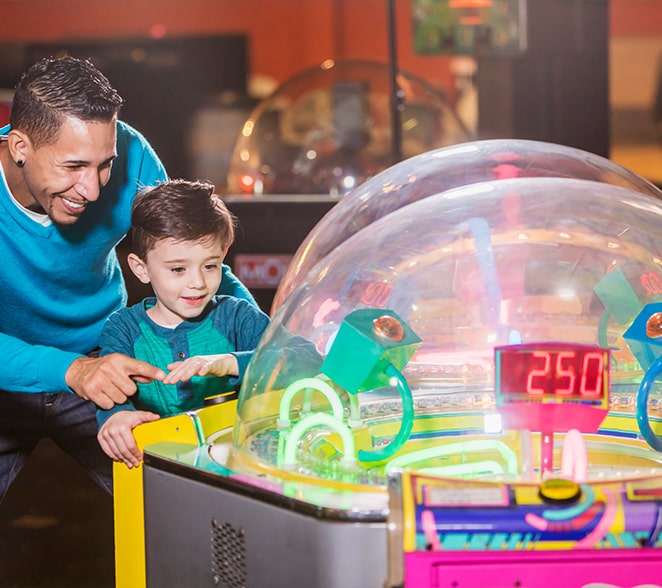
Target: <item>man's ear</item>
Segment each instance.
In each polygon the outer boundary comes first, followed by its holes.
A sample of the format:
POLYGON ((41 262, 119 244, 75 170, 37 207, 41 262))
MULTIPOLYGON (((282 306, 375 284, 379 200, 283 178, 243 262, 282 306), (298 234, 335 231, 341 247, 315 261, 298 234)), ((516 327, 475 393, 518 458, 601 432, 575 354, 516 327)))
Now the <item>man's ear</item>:
POLYGON ((134 253, 130 253, 127 257, 128 264, 131 270, 138 279, 144 284, 149 284, 150 280, 147 271, 146 265, 144 261, 134 253))
POLYGON ((26 134, 15 129, 11 129, 8 136, 8 143, 9 151, 14 161, 25 161, 30 157, 28 157, 32 144, 26 134))

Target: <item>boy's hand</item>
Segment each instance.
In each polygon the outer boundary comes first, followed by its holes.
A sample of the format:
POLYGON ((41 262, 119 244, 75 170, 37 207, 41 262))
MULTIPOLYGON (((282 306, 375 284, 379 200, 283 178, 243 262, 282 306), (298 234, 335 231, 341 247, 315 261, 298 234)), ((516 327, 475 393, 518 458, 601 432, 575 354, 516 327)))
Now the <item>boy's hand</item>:
POLYGON ((122 461, 130 468, 139 466, 143 454, 137 446, 132 430, 140 424, 157 420, 161 417, 157 414, 145 411, 131 410, 122 410, 111 415, 98 432, 97 438, 104 452, 115 461, 122 461))
POLYGON ((175 362, 168 365, 169 373, 163 380, 163 384, 172 384, 182 381, 186 381, 195 376, 204 376, 208 375, 220 377, 225 375, 238 376, 238 365, 236 357, 231 354, 221 354, 215 355, 193 356, 181 362, 175 362))

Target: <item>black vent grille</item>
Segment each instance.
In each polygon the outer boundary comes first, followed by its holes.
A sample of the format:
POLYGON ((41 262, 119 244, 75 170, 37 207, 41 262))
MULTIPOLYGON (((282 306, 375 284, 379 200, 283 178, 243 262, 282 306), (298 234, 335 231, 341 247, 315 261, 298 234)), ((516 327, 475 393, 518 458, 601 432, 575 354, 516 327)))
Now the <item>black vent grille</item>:
POLYGON ((220 523, 214 519, 211 522, 211 554, 212 574, 214 585, 224 588, 246 588, 247 584, 246 575, 246 562, 244 530, 235 528, 231 525, 226 523, 220 523))

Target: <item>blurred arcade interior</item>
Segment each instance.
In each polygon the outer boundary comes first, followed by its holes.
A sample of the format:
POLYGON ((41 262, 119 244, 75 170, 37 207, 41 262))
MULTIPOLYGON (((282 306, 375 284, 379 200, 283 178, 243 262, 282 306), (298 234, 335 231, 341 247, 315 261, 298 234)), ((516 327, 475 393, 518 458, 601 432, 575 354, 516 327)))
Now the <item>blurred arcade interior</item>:
MULTIPOLYGON (((496 0, 480 3, 457 0, 371 0, 365 4, 378 5, 384 26, 383 45, 378 52, 354 50, 336 22, 334 50, 282 77, 253 69, 260 38, 250 26, 210 31, 201 26, 175 34, 147 35, 134 30, 25 38, 0 42, 0 125, 8 122, 12 90, 22 69, 43 56, 70 54, 91 59, 107 76, 126 100, 121 117, 147 135, 172 177, 204 178, 213 181, 240 224, 227 260, 267 313, 276 313, 319 253, 321 258, 378 216, 352 204, 383 192, 383 201, 397 207, 385 186, 378 187, 370 180, 412 183, 406 196, 413 202, 443 190, 461 186, 474 168, 482 181, 534 178, 540 170, 528 170, 497 154, 488 168, 480 161, 453 155, 448 164, 462 163, 462 173, 441 162, 425 183, 431 155, 455 146, 470 145, 479 155, 504 153, 509 139, 523 160, 547 144, 559 146, 562 161, 566 147, 575 160, 580 150, 598 161, 601 182, 626 172, 624 182, 638 192, 662 186, 662 29, 624 24, 624 13, 637 4, 642 23, 651 7, 660 15, 659 0, 496 0), (443 84, 410 65, 423 58, 448 73, 443 84)), ((115 586, 111 506, 82 478, 78 497, 52 495, 46 507, 34 506, 34 492, 52 492, 48 479, 84 476, 47 443, 36 452, 34 462, 18 480, 0 510, 0 522, 11 549, 0 549, 0 585, 19 588, 43 586, 115 586), (63 563, 67 556, 52 549, 54 544, 85 544, 90 534, 89 553, 80 565, 63 563), (37 569, 31 561, 35 547, 54 561, 37 569), (70 511, 56 510, 69 503, 70 511)), ((152 293, 126 271, 130 303, 152 293)), ((350 0, 334 1, 334 9, 351 25, 350 0)), ((126 263, 127 242, 118 245, 119 262, 126 263)), ((616 207, 626 207, 616 188, 611 197, 616 207)), ((567 193, 582 197, 584 190, 570 183, 567 193)), ((571 166, 564 177, 573 178, 586 173, 571 166)), ((231 587, 233 580, 225 578, 214 584, 231 587)), ((160 528, 147 529, 154 542, 160 528)), ((431 212, 421 203, 416 203, 422 215, 431 212)), ((553 190, 563 193, 563 186, 555 183, 553 190)), ((244 8, 259 2, 244 0, 244 8)))
MULTIPOLYGON (((485 9, 461 2, 414 0, 407 2, 410 46, 400 46, 403 3, 385 2, 381 12, 389 27, 380 57, 330 56, 278 82, 262 72, 251 71, 251 56, 260 40, 242 32, 154 37, 82 38, 3 44, 0 65, 0 123, 7 118, 11 89, 23 67, 40 57, 67 53, 92 59, 126 98, 122 117, 146 133, 173 177, 197 177, 212 180, 238 217, 242 228, 228 258, 239 275, 254 291, 262 307, 269 312, 275 290, 294 252, 317 221, 344 195, 370 177, 394 163, 429 150, 474 139, 517 138, 547 141, 579 148, 614 160, 653 182, 662 182, 660 137, 662 69, 660 36, 617 31, 624 14, 616 1, 579 2, 502 0, 485 9), (448 82, 440 85, 402 67, 414 55, 448 71, 448 82)), ((146 291, 131 280, 131 300, 140 298, 146 291)))

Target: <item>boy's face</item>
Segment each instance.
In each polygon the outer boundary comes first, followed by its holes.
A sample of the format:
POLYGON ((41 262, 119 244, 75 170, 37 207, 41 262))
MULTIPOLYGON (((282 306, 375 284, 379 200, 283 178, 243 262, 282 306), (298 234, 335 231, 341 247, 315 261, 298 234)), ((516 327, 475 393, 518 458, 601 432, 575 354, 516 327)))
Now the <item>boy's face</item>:
POLYGON ((194 318, 201 314, 210 300, 216 293, 221 282, 222 265, 227 249, 217 236, 209 236, 197 241, 176 241, 172 239, 165 239, 158 241, 153 249, 148 252, 146 260, 142 260, 133 254, 129 255, 129 263, 132 270, 143 283, 151 283, 158 303, 148 311, 150 318, 162 326, 174 326, 187 319, 194 318))

